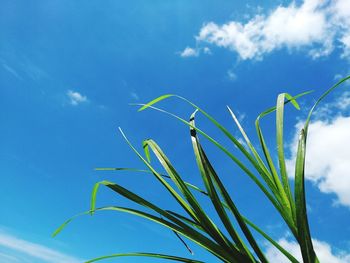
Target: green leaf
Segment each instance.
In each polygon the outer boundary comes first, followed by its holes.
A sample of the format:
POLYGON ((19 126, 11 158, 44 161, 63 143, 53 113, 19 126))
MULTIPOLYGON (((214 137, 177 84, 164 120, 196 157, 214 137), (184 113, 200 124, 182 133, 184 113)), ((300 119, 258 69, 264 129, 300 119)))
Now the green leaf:
POLYGON ((149 163, 151 162, 150 154, 149 150, 149 146, 148 145, 147 140, 144 140, 143 143, 143 147, 146 158, 149 163))
POLYGON ((304 262, 310 263, 319 262, 312 245, 311 235, 308 223, 306 207, 306 198, 304 181, 305 165, 306 144, 308 131, 308 127, 313 113, 315 109, 321 101, 333 91, 346 81, 350 79, 350 76, 347 76, 339 81, 320 96, 320 97, 314 104, 310 110, 299 138, 297 154, 295 169, 295 195, 296 215, 298 231, 299 238, 298 239, 301 249, 304 262))
POLYGON ((198 166, 210 197, 215 208, 219 216, 227 230, 230 234, 232 238, 236 243, 239 248, 247 255, 252 262, 256 261, 246 245, 245 245, 243 241, 234 228, 227 214, 226 215, 225 207, 221 201, 219 196, 213 183, 215 183, 220 192, 224 199, 229 209, 235 217, 244 234, 258 256, 261 262, 268 262, 258 245, 245 223, 241 215, 232 200, 226 189, 218 176, 215 171, 201 146, 195 129, 195 111, 190 118, 192 126, 190 129, 193 147, 195 154, 198 166))
POLYGON ((193 241, 207 250, 225 262, 237 262, 230 252, 226 250, 205 236, 189 226, 168 212, 162 209, 157 206, 134 193, 128 190, 117 184, 107 181, 102 181, 98 183, 106 186, 115 192, 128 199, 144 207, 152 210, 169 220, 165 222, 162 218, 159 218, 154 216, 137 210, 125 208, 119 208, 113 207, 112 210, 117 210, 125 212, 129 212, 136 215, 146 218, 161 224, 168 227, 173 230, 183 235, 193 241))
MULTIPOLYGON (((148 170, 133 168, 120 167, 114 168, 110 167, 108 168, 95 168, 96 171, 128 171, 139 172, 148 173, 152 174, 153 173, 149 170, 148 170)), ((197 191, 202 193, 203 194, 208 195, 208 193, 196 186, 191 183, 184 181, 185 184, 190 188, 197 191)), ((170 175, 160 174, 162 177, 171 179, 170 175)))
POLYGON ((96 197, 100 184, 101 183, 96 183, 93 188, 92 195, 91 193, 91 197, 90 208, 91 214, 92 216, 94 212, 96 207, 96 197))
MULTIPOLYGON (((108 207, 103 207, 95 209, 93 212, 100 211, 116 211, 123 212, 135 215, 152 221, 164 226, 185 236, 196 243, 204 248, 214 255, 221 259, 225 262, 229 262, 233 259, 228 260, 223 256, 228 254, 220 247, 209 239, 188 227, 176 218, 172 216, 163 210, 158 208, 162 215, 171 219, 175 219, 173 221, 179 223, 177 224, 164 219, 139 210, 122 207, 112 206, 108 207)), ((89 214, 93 211, 90 210, 76 215, 66 221, 54 232, 53 236, 55 236, 67 226, 71 222, 78 217, 84 215, 89 214)), ((123 193, 123 189, 130 193, 129 191, 117 185, 113 184, 115 191, 122 190, 118 193, 123 193)), ((141 198, 136 200, 143 200, 141 198)), ((232 262, 237 262, 236 260, 232 262)))
MULTIPOLYGON (((279 203, 282 207, 282 213, 280 213, 295 237, 297 238, 298 236, 295 219, 294 205, 291 197, 291 193, 286 192, 285 188, 280 180, 277 172, 266 144, 260 127, 260 119, 271 113, 275 111, 277 107, 271 107, 265 111, 260 114, 257 118, 255 124, 259 140, 272 175, 273 180, 275 184, 275 189, 270 188, 273 192, 279 203)), ((298 109, 299 105, 296 103, 296 99, 305 95, 311 93, 311 91, 305 92, 292 97, 288 94, 284 93, 288 100, 284 101, 283 99, 283 105, 292 102, 294 106, 298 109)), ((279 112, 279 119, 281 116, 281 112, 279 112)), ((281 118, 279 121, 279 126, 281 123, 281 118)), ((281 132, 280 126, 278 132, 281 132)), ((281 104, 278 105, 281 107, 281 104)), ((283 122, 282 127, 283 129, 283 122)), ((277 139, 280 140, 280 138, 277 139)))
POLYGON ((194 255, 193 251, 191 249, 188 245, 183 239, 176 231, 172 231, 176 236, 182 243, 191 254, 194 255))
POLYGON ((315 109, 322 100, 334 90, 338 87, 345 82, 350 79, 350 75, 344 78, 339 81, 329 89, 321 95, 321 96, 312 107, 308 114, 304 127, 306 137, 308 132, 308 127, 312 114, 313 113, 315 109))
POLYGON ((296 214, 298 234, 298 240, 300 245, 303 258, 305 263, 312 263, 316 262, 316 256, 315 252, 313 248, 308 221, 306 206, 304 174, 305 172, 305 159, 306 141, 305 132, 303 128, 300 133, 300 134, 296 159, 295 170, 295 194, 296 214))
POLYGON ((202 208, 199 203, 190 191, 167 157, 157 144, 152 140, 148 140, 149 146, 176 185, 185 197, 188 202, 191 206, 197 216, 197 220, 201 223, 202 226, 210 236, 214 238, 215 240, 229 251, 231 251, 237 257, 241 257, 237 250, 212 221, 207 214, 202 208))
POLYGON ((121 253, 104 256, 99 257, 88 261, 86 261, 86 263, 90 263, 106 259, 121 257, 149 257, 153 258, 164 259, 181 262, 192 263, 205 263, 202 261, 194 260, 186 258, 168 255, 162 254, 152 253, 137 252, 133 253, 121 253))
POLYGON ((141 172, 152 173, 148 170, 134 168, 122 167, 104 167, 102 168, 96 168, 93 170, 98 171, 128 171, 141 172))
POLYGON ((151 101, 140 108, 139 109, 138 111, 142 111, 146 109, 154 104, 155 104, 161 101, 170 97, 171 97, 176 95, 169 94, 165 94, 167 95, 163 95, 151 101))
POLYGON ((296 222, 295 206, 289 183, 286 166, 284 151, 284 140, 283 136, 284 116, 284 112, 285 98, 289 98, 292 102, 294 101, 293 105, 297 108, 299 108, 299 106, 295 100, 291 100, 292 96, 286 93, 283 93, 278 95, 276 106, 276 134, 277 150, 279 166, 280 173, 283 187, 288 199, 290 205, 291 213, 295 225, 296 222))
POLYGON ((285 212, 283 216, 286 222, 293 233, 295 233, 294 221, 293 221, 291 209, 291 205, 282 185, 282 184, 278 175, 277 170, 274 164, 270 153, 265 141, 260 125, 260 119, 272 111, 269 109, 259 114, 255 122, 257 134, 266 160, 271 173, 274 184, 274 188, 270 188, 279 202, 285 212))
POLYGON ((150 165, 150 163, 145 160, 142 156, 131 143, 128 139, 120 127, 119 129, 120 131, 127 143, 130 147, 142 161, 150 170, 153 174, 169 192, 174 198, 185 210, 193 219, 197 220, 197 216, 192 209, 188 204, 177 192, 173 187, 171 187, 169 183, 167 183, 165 179, 150 165))
POLYGON ((259 165, 261 170, 265 172, 262 175, 262 176, 264 180, 267 184, 272 184, 272 179, 266 166, 258 153, 251 142, 249 138, 242 127, 239 121, 229 106, 227 106, 229 112, 234 121, 235 122, 243 137, 244 138, 247 145, 253 154, 259 165))
POLYGON ((242 161, 241 161, 226 148, 218 142, 213 138, 197 127, 194 127, 188 122, 182 118, 174 114, 158 108, 151 106, 149 107, 153 109, 171 116, 175 118, 181 122, 193 128, 221 150, 222 151, 234 162, 236 163, 238 167, 244 171, 254 182, 263 192, 271 202, 279 211, 281 214, 285 212, 284 211, 279 205, 276 201, 274 196, 271 195, 271 194, 266 188, 254 174, 254 173, 249 170, 246 165, 244 165, 242 161))
POLYGON ((244 218, 244 221, 259 233, 274 246, 283 254, 293 263, 299 263, 299 261, 287 251, 268 235, 257 226, 246 218, 244 218))
POLYGON ((62 224, 53 232, 52 237, 56 237, 68 224, 78 217, 82 216, 83 215, 91 214, 92 211, 90 209, 89 211, 81 213, 78 214, 72 217, 67 220, 62 224))

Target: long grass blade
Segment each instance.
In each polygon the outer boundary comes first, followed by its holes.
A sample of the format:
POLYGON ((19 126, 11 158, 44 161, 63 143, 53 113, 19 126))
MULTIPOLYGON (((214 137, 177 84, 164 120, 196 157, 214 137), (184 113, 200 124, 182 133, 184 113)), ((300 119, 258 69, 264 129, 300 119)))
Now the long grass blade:
POLYGON ((74 220, 79 217, 85 215, 91 214, 94 211, 88 210, 90 211, 83 212, 76 215, 72 217, 67 220, 62 224, 52 233, 52 237, 56 237, 58 234, 62 232, 64 228, 74 220))
MULTIPOLYGON (((236 163, 238 167, 244 171, 254 182, 256 184, 269 200, 271 203, 278 211, 294 235, 297 236, 296 229, 295 225, 290 215, 280 203, 282 203, 280 199, 279 195, 272 195, 254 174, 235 156, 222 145, 203 131, 197 127, 195 127, 188 122, 182 118, 174 114, 158 108, 149 105, 150 108, 161 112, 173 117, 177 119, 181 122, 195 129, 197 132, 205 137, 222 151, 232 160, 236 163), (279 203, 278 199, 275 198, 279 198, 279 203)), ((275 106, 269 111, 272 112, 275 110, 275 106)), ((297 96, 293 97, 296 98, 297 96)))
MULTIPOLYGON (((282 216, 287 223, 294 236, 298 239, 298 236, 295 219, 295 210, 291 193, 286 191, 279 177, 266 144, 264 138, 260 125, 260 119, 273 112, 277 110, 277 106, 279 106, 279 112, 276 116, 279 118, 277 126, 281 124, 281 112, 282 103, 284 105, 290 101, 295 108, 300 109, 296 99, 300 97, 310 93, 311 92, 305 92, 293 97, 288 94, 284 96, 286 96, 287 100, 280 101, 276 107, 272 107, 261 113, 257 118, 255 124, 259 140, 261 145, 270 170, 277 189, 277 191, 273 191, 276 197, 283 208, 287 213, 284 213, 282 216)), ((283 122, 281 127, 277 127, 278 129, 277 134, 282 131, 283 126, 283 122)), ((277 143, 284 144, 279 141, 282 138, 278 138, 277 143)), ((288 180, 289 179, 285 178, 286 184, 288 184, 288 180)), ((282 149, 280 146, 278 150, 282 149)), ((278 137, 281 135, 276 135, 278 137)))
POLYGON ((188 218, 173 211, 167 210, 165 210, 165 211, 181 220, 189 225, 190 225, 204 232, 204 230, 202 226, 201 227, 200 223, 194 221, 188 218))
POLYGON ((163 95, 151 101, 139 109, 138 111, 142 111, 147 108, 153 105, 154 104, 159 102, 170 97, 176 96, 172 94, 165 94, 167 95, 163 95))
MULTIPOLYGON (((280 181, 279 182, 277 171, 275 172, 274 177, 278 185, 274 187, 273 185, 269 184, 269 189, 274 193, 273 197, 269 192, 261 183, 252 172, 248 169, 234 156, 224 147, 198 128, 196 128, 197 132, 201 133, 205 137, 228 155, 257 185, 263 191, 270 201, 280 213, 283 218, 295 236, 297 236, 296 229, 291 210, 291 205, 289 204, 289 200, 287 196, 284 192, 283 187, 280 181), (275 198, 277 198, 278 202, 277 204, 275 198)), ((216 125, 231 140, 242 152, 250 161, 254 166, 267 184, 270 180, 267 176, 269 176, 259 164, 231 134, 211 116, 196 105, 184 98, 176 95, 171 95, 185 101, 200 111, 216 125)), ((167 114, 176 118, 182 122, 190 126, 190 124, 181 118, 176 115, 152 106, 149 103, 145 105, 142 105, 141 109, 152 108, 159 111, 167 114)), ((298 105, 295 100, 311 92, 304 92, 293 97, 284 102, 285 104, 291 102, 294 106, 298 108, 298 105)), ((266 115, 276 110, 276 107, 272 107, 263 113, 263 116, 259 116, 258 118, 266 115)), ((271 158, 270 159, 270 164, 274 165, 271 158)), ((262 136, 262 140, 264 144, 264 141, 262 136)))
POLYGON ((244 130, 241 125, 238 119, 234 113, 228 105, 227 107, 229 112, 232 118, 236 124, 242 135, 248 147, 253 154, 259 165, 264 172, 266 176, 262 176, 266 183, 273 185, 272 184, 272 179, 268 170, 265 164, 257 151, 251 142, 249 138, 244 130))
MULTIPOLYGON (((254 158, 236 138, 223 126, 218 122, 215 119, 202 109, 190 101, 180 96, 176 95, 166 95, 166 98, 173 97, 179 98, 180 99, 188 103, 203 114, 217 127, 230 139, 233 143, 243 154, 250 162, 264 179, 266 181, 269 179, 264 177, 268 177, 268 173, 267 175, 264 170, 263 171, 259 164, 254 158)), ((137 105, 142 105, 142 107, 138 110, 141 111, 150 108, 157 109, 154 107, 152 107, 152 105, 159 101, 164 99, 162 95, 160 97, 144 105, 140 104, 134 104, 137 105), (161 100, 156 100, 159 99, 161 100)), ((217 143, 216 146, 218 146, 217 143)))
POLYGON ((342 84, 350 79, 350 75, 342 79, 334 85, 321 95, 321 96, 312 107, 311 110, 310 110, 304 125, 305 134, 307 137, 308 130, 308 126, 311 119, 311 117, 315 109, 322 100, 330 93, 337 88, 342 84))
MULTIPOLYGON (((169 220, 175 224, 180 227, 172 227, 171 229, 185 236, 195 242, 226 262, 228 260, 233 262, 237 262, 233 256, 226 250, 202 234, 190 227, 174 216, 150 202, 130 191, 117 184, 107 181, 103 181, 96 184, 104 185, 106 186, 115 192, 128 199, 144 207, 152 210, 169 220)), ((157 220, 158 217, 152 216, 152 221, 157 220)), ((92 199, 96 200, 96 197, 92 197, 92 199)), ((97 194, 94 191, 93 194, 97 194)), ((92 206, 95 207, 95 205, 92 206)))
POLYGON ((192 255, 194 255, 194 253, 187 243, 186 243, 183 239, 176 231, 172 231, 175 235, 181 242, 192 255))
MULTIPOLYGON (((165 99, 162 97, 167 96, 164 98, 174 97, 178 98, 186 102, 202 113, 204 115, 217 127, 225 134, 248 159, 253 165, 264 179, 266 181, 268 181, 268 174, 266 174, 266 169, 264 170, 254 158, 247 151, 244 146, 242 146, 240 142, 223 126, 218 122, 215 119, 202 109, 187 99, 177 95, 164 95, 142 106, 139 110, 140 111, 149 108, 154 108, 151 106, 159 101, 165 99)), ((296 99, 309 93, 311 92, 306 92, 299 94, 284 103, 289 103, 290 101, 293 105, 297 105, 296 100, 296 99)), ((135 105, 139 105, 141 104, 137 104, 135 105)))
MULTIPOLYGON (((260 125, 260 119, 264 116, 265 116, 268 111, 266 111, 258 115, 255 123, 257 134, 266 160, 271 173, 276 188, 273 192, 283 208, 287 213, 289 218, 292 219, 292 215, 290 202, 287 195, 284 190, 283 186, 280 180, 278 175, 277 170, 274 164, 270 153, 264 138, 260 125)), ((294 226, 294 222, 295 221, 291 220, 293 224, 294 226)))
MULTIPOLYGON (((296 216, 294 200, 291 191, 288 178, 285 160, 284 149, 283 127, 284 125, 284 112, 285 98, 290 99, 293 97, 286 93, 283 93, 278 95, 276 106, 276 136, 277 148, 279 167, 283 187, 286 194, 288 198, 291 208, 291 212, 294 222, 296 222, 296 216)), ((298 109, 299 109, 298 103, 293 105, 298 109)))
MULTIPOLYGON (((225 207, 222 203, 215 189, 215 187, 212 181, 214 181, 225 201, 229 209, 235 217, 237 221, 248 241, 261 261, 262 262, 268 262, 264 255, 245 223, 241 215, 232 200, 226 189, 214 169, 201 146, 195 129, 194 128, 190 128, 193 147, 195 152, 197 162, 205 182, 207 186, 207 190, 218 213, 224 224, 229 232, 232 231, 232 237, 240 248, 247 253, 253 263, 255 260, 253 256, 247 247, 237 233, 232 227, 232 225, 225 211, 225 207)), ((195 112, 191 115, 190 121, 193 127, 195 127, 195 112)))
MULTIPOLYGON (((135 168, 117 167, 118 168, 108 167, 106 168, 95 168, 96 171, 127 171, 140 172, 154 174, 149 170, 139 169, 135 168)), ((191 183, 184 181, 185 184, 190 188, 199 192, 200 192, 205 195, 208 195, 208 193, 196 186, 191 183)), ((160 175, 165 178, 171 179, 171 177, 169 175, 161 174, 160 175)))
POLYGON ((90 263, 106 259, 116 258, 123 257, 148 257, 161 259, 165 259, 173 261, 191 263, 205 263, 202 261, 194 260, 186 258, 168 255, 162 254, 152 253, 137 252, 133 253, 121 253, 104 256, 99 257, 85 262, 86 263, 90 263))
POLYGON ((295 195, 296 211, 298 234, 298 239, 301 249, 303 259, 305 263, 315 263, 317 258, 313 248, 308 221, 306 206, 304 174, 305 172, 305 159, 306 141, 305 132, 302 128, 299 139, 295 168, 295 195))
POLYGON ((319 99, 313 105, 309 112, 305 122, 304 127, 301 131, 299 140, 298 145, 297 155, 295 169, 295 195, 296 215, 299 237, 299 242, 301 249, 303 258, 305 262, 319 262, 312 245, 311 235, 307 218, 306 203, 305 185, 304 178, 305 168, 306 144, 309 124, 313 113, 315 109, 321 101, 333 91, 346 81, 350 79, 349 75, 338 82, 321 95, 319 99))
POLYGON ((119 128, 120 131, 127 143, 130 147, 142 161, 150 170, 154 175, 161 183, 170 193, 174 198, 183 208, 194 220, 198 220, 196 213, 195 213, 189 205, 177 192, 169 183, 167 183, 165 179, 151 166, 149 162, 142 157, 142 156, 131 143, 126 136, 123 131, 119 128))
MULTIPOLYGON (((267 197, 270 201, 282 215, 285 211, 283 210, 275 199, 275 198, 266 188, 254 174, 254 173, 249 170, 240 160, 222 145, 203 131, 197 127, 194 127, 188 122, 182 118, 174 114, 159 108, 151 106, 148 107, 157 111, 161 112, 173 117, 183 123, 193 128, 221 150, 222 151, 241 169, 248 175, 261 190, 267 197)), ((136 104, 139 105, 141 104, 136 104)))
POLYGON ((218 243, 225 247, 230 251, 237 257, 241 257, 240 253, 236 249, 232 244, 219 229, 212 221, 207 214, 202 208, 196 199, 184 183, 184 182, 171 163, 164 153, 156 143, 152 140, 147 140, 150 148, 156 156, 160 162, 184 196, 195 212, 197 216, 199 221, 208 234, 214 238, 218 243))
MULTIPOLYGON (((179 233, 188 238, 202 247, 225 262, 238 262, 231 259, 227 259, 223 256, 227 253, 220 247, 209 239, 195 231, 191 228, 185 227, 185 228, 175 223, 139 210, 129 208, 113 206, 97 208, 92 212, 103 211, 117 211, 132 214, 149 220, 159 224, 179 233)), ((54 233, 55 236, 60 232, 70 223, 75 219, 83 215, 89 214, 93 211, 90 210, 83 213, 81 213, 69 219, 62 224, 54 233)), ((121 187, 114 184, 115 188, 121 187)), ((164 213, 163 216, 164 216, 168 213, 164 213)), ((170 220, 172 217, 170 214, 170 220)), ((181 221, 177 221, 181 224, 181 221)), ((175 217, 175 222, 177 220, 175 217)))
POLYGON ((293 263, 299 263, 299 261, 274 240, 257 226, 249 220, 246 218, 244 218, 244 221, 255 230, 259 233, 274 246, 283 254, 293 263))
POLYGON ((144 140, 142 144, 143 146, 144 152, 147 160, 150 164, 151 160, 149 148, 147 141, 144 140))

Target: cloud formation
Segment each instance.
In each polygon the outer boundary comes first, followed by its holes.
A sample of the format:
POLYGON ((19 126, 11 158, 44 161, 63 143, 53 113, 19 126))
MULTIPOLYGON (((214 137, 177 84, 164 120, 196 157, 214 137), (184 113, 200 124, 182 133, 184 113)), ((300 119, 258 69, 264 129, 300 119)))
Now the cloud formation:
MULTIPOLYGON (((345 145, 349 142, 350 136, 350 116, 340 114, 334 115, 334 112, 347 112, 350 108, 350 92, 345 92, 339 99, 331 103, 326 104, 315 112, 316 120, 310 123, 308 137, 306 159, 306 171, 305 175, 306 179, 311 181, 318 187, 321 192, 328 193, 332 193, 336 195, 335 203, 350 207, 350 148, 345 145)), ((288 169, 290 175, 294 175, 294 167, 297 147, 298 134, 304 122, 298 122, 296 126, 294 139, 291 144, 291 157, 287 162, 288 169)))
POLYGON ((199 55, 199 51, 196 49, 190 47, 186 47, 181 53, 180 51, 180 56, 183 57, 195 57, 199 55))
POLYGON ((138 93, 137 93, 133 91, 129 93, 131 94, 130 95, 134 100, 138 101, 140 99, 138 93))
POLYGON ((231 69, 230 68, 227 72, 227 76, 230 81, 235 81, 237 78, 237 76, 235 72, 231 69))
POLYGON ((11 74, 16 78, 18 79, 22 79, 22 78, 14 68, 13 68, 9 65, 2 59, 0 59, 3 69, 4 69, 11 74))
POLYGON ((191 57, 198 57, 201 53, 205 54, 210 55, 212 54, 210 48, 208 47, 201 48, 197 47, 195 48, 187 47, 182 51, 177 53, 182 57, 184 58, 191 57))
MULTIPOLYGON (((267 54, 280 49, 285 48, 290 51, 304 51, 311 57, 315 59, 321 57, 329 55, 338 47, 342 58, 350 58, 350 1, 346 0, 336 0, 332 1, 320 0, 304 0, 302 4, 297 5, 294 1, 287 6, 279 6, 273 10, 268 14, 258 14, 245 23, 237 21, 231 21, 220 25, 213 22, 206 23, 201 29, 196 38, 198 43, 210 44, 225 48, 237 53, 239 58, 243 60, 255 59, 260 60, 267 54)), ((191 50, 188 46, 184 51, 191 50)))
POLYGON ((83 95, 78 92, 70 90, 68 90, 67 93, 66 93, 70 101, 70 104, 74 106, 78 106, 77 105, 88 101, 87 97, 83 95))
MULTIPOLYGON (((42 245, 21 239, 14 236, 6 233, 0 232, 0 247, 4 248, 9 249, 17 253, 21 253, 25 254, 27 258, 41 260, 48 263, 78 263, 83 262, 83 260, 62 253, 42 245)), ((10 263, 19 262, 21 261, 15 256, 9 255, 4 253, 0 253, 0 258, 1 262, 5 261, 10 263)))
MULTIPOLYGON (((333 253, 331 247, 328 243, 314 239, 313 240, 314 248, 320 261, 320 262, 339 263, 350 263, 350 254, 343 251, 337 253, 333 253)), ((299 260, 301 263, 302 259, 299 246, 296 242, 287 240, 286 238, 282 238, 277 242, 290 253, 298 260, 299 260)), ((266 256, 271 263, 289 263, 290 261, 274 247, 271 245, 269 245, 266 251, 266 256)))

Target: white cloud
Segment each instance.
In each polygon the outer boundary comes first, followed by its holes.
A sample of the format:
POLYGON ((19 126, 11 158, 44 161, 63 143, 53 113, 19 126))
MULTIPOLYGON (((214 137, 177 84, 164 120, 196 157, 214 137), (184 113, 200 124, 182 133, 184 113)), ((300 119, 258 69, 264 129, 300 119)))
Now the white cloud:
POLYGON ((2 263, 15 263, 20 262, 20 259, 17 257, 4 253, 1 253, 0 251, 0 259, 2 263))
POLYGON ((22 78, 15 69, 14 69, 10 66, 3 60, 2 61, 2 67, 16 78, 18 79, 22 79, 22 78))
POLYGON ((340 40, 341 42, 344 46, 344 51, 342 55, 343 58, 348 58, 350 55, 350 35, 345 35, 347 36, 343 36, 340 40))
POLYGON ((189 47, 186 47, 181 53, 180 51, 180 56, 183 57, 195 57, 199 55, 199 50, 189 47))
POLYGON ((235 81, 237 78, 237 76, 235 72, 231 69, 227 71, 227 76, 230 81, 235 81))
MULTIPOLYGON (((337 253, 333 253, 331 247, 328 243, 314 239, 313 240, 314 248, 318 257, 320 262, 335 263, 350 263, 350 254, 343 251, 337 253)), ((283 238, 278 241, 278 243, 298 260, 302 261, 301 253, 299 246, 296 242, 292 241, 283 238)), ((266 251, 266 255, 271 263, 289 263, 290 261, 274 247, 270 243, 266 251)))
POLYGON ((48 73, 43 70, 42 68, 35 64, 30 60, 26 58, 20 64, 20 66, 24 72, 25 72, 28 77, 35 81, 40 81, 40 80, 49 78, 49 77, 48 73))
MULTIPOLYGON (((83 262, 83 260, 62 253, 42 245, 21 239, 9 234, 4 233, 0 231, 0 247, 9 249, 24 254, 28 257, 38 259, 48 263, 78 263, 83 262)), ((6 260, 9 262, 18 262, 18 258, 8 254, 0 253, 0 259, 6 260)))
POLYGON ((3 58, 0 57, 0 64, 2 67, 4 69, 18 79, 22 80, 27 77, 34 81, 40 81, 40 80, 49 78, 49 74, 30 60, 24 56, 19 57, 15 54, 10 54, 13 55, 16 59, 16 61, 7 61, 3 58))
POLYGON ((210 54, 212 54, 210 48, 208 47, 204 47, 203 49, 203 53, 206 54, 212 55, 210 54))
POLYGON ((130 96, 135 100, 136 100, 136 101, 140 99, 138 94, 135 92, 130 92, 130 96))
POLYGON ((340 110, 344 110, 348 108, 349 108, 350 104, 350 92, 346 91, 348 92, 344 92, 342 96, 339 98, 335 104, 335 107, 339 108, 340 110))
POLYGON ((67 93, 66 93, 70 101, 71 105, 73 105, 75 106, 81 103, 88 102, 88 100, 86 96, 84 96, 78 92, 70 90, 68 90, 67 93))
MULTIPOLYGON (((332 193, 336 195, 336 203, 350 207, 350 147, 347 147, 350 137, 350 116, 334 115, 334 110, 348 110, 350 107, 350 92, 345 92, 339 99, 332 103, 327 104, 316 112, 316 121, 312 122, 309 127, 308 136, 306 156, 306 168, 305 177, 316 185, 322 193, 332 193)), ((291 158, 287 162, 288 169, 291 176, 294 174, 294 168, 298 135, 303 123, 299 122, 296 126, 296 132, 292 143, 291 158)))
POLYGON ((237 21, 233 21, 220 25, 213 22, 206 23, 201 29, 196 39, 198 43, 206 43, 211 44, 228 49, 237 53, 242 60, 253 59, 262 59, 264 55, 276 50, 285 48, 290 51, 299 50, 303 50, 314 59, 331 54, 337 45, 341 47, 342 57, 350 57, 350 5, 348 0, 336 0, 332 1, 320 0, 304 0, 301 5, 297 5, 294 1, 287 6, 279 6, 273 10, 268 14, 259 14, 254 17, 245 23, 237 21))
POLYGON ((197 57, 202 53, 207 55, 211 55, 212 54, 210 48, 208 47, 202 47, 204 48, 198 47, 195 48, 187 47, 182 51, 177 53, 182 57, 184 58, 191 57, 197 57))

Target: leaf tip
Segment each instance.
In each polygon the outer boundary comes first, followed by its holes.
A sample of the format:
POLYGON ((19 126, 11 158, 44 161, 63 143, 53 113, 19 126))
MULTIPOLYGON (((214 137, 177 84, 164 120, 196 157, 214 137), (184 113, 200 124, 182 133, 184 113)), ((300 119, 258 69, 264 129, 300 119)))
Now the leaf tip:
POLYGON ((138 109, 138 112, 142 111, 146 109, 152 105, 161 101, 170 97, 174 96, 176 95, 171 94, 168 94, 160 96, 155 99, 154 99, 141 107, 141 108, 138 109))

